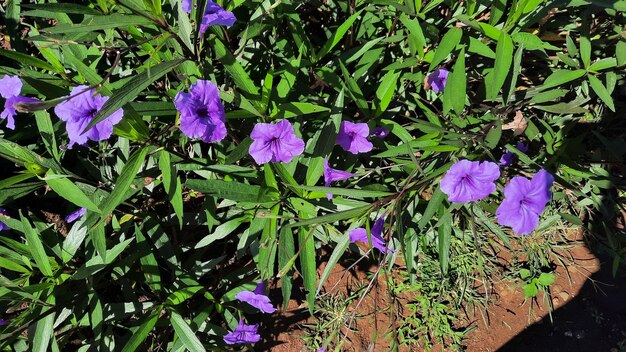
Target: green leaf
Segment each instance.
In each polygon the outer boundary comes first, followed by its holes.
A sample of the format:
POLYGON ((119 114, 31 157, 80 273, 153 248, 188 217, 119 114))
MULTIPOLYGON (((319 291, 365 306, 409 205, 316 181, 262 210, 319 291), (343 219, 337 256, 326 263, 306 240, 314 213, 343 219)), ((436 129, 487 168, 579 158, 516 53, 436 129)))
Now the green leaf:
POLYGON ((531 298, 536 296, 538 292, 538 289, 535 283, 531 282, 523 286, 523 290, 526 298, 531 298))
POLYGON ((444 89, 443 97, 444 113, 448 113, 450 110, 454 110, 459 116, 463 113, 465 104, 466 90, 465 54, 465 50, 462 49, 454 66, 453 70, 450 74, 444 89))
POLYGON ((428 204, 421 218, 418 223, 418 229, 423 230, 426 225, 437 211, 442 204, 445 197, 444 193, 437 187, 431 198, 428 202, 428 204))
POLYGON ((513 54, 514 46, 511 38, 507 33, 502 32, 498 40, 498 43, 496 49, 496 59, 493 74, 488 82, 486 82, 487 88, 487 98, 491 100, 495 100, 500 90, 504 84, 508 75, 513 59, 513 54))
POLYGON ((292 282, 292 275, 289 270, 291 267, 290 259, 295 257, 295 252, 294 237, 290 228, 282 228, 279 235, 278 257, 279 267, 281 270, 281 274, 280 278, 281 286, 281 290, 283 297, 283 305, 284 309, 287 309, 291 294, 292 282))
POLYGON ((60 196, 66 199, 77 206, 86 208, 97 213, 100 213, 100 209, 91 200, 88 196, 84 194, 80 188, 79 188, 64 175, 56 175, 51 169, 46 174, 46 183, 60 196))
POLYGON ((401 13, 400 20, 405 27, 409 30, 409 44, 411 48, 411 43, 415 47, 411 49, 413 54, 418 56, 421 59, 424 55, 424 48, 426 45, 426 40, 424 34, 420 25, 417 19, 410 19, 405 13, 401 13))
POLYGON ((361 207, 353 208, 348 210, 332 213, 317 217, 303 220, 294 223, 290 223, 287 227, 291 228, 312 225, 319 225, 327 223, 334 223, 334 222, 350 218, 355 218, 360 216, 366 213, 371 211, 373 205, 366 205, 361 207))
POLYGON ((53 274, 49 259, 45 251, 44 247, 38 234, 31 224, 22 214, 20 209, 20 217, 26 239, 28 243, 29 249, 33 258, 42 274, 46 276, 53 276, 53 274))
POLYGON ((137 350, 145 340, 156 324, 159 318, 159 312, 156 312, 147 318, 137 329, 133 331, 131 337, 123 348, 121 352, 133 352, 137 350))
MULTIPOLYGON (((55 319, 55 313, 50 311, 50 314, 47 314, 36 323, 33 331, 29 334, 33 339, 33 343, 31 347, 30 351, 37 352, 46 352, 50 343, 52 336, 54 336, 54 331, 53 327, 55 319)), ((54 304, 54 296, 50 296, 46 303, 54 304)))
POLYGON ((580 35, 580 56, 582 61, 585 68, 588 68, 590 64, 591 56, 591 43, 589 39, 589 38, 584 35, 580 35))
POLYGON ((555 87, 563 84, 577 79, 585 75, 586 70, 582 69, 572 70, 561 69, 554 72, 544 81, 543 85, 539 86, 538 89, 543 90, 555 87))
POLYGON ((438 232, 438 249, 439 261, 440 265, 443 275, 447 275, 449 266, 449 252, 452 233, 452 218, 450 212, 445 212, 445 213, 439 222, 440 225, 437 230, 438 232))
POLYGON ((176 334, 181 340, 187 349, 192 352, 204 352, 206 351, 204 347, 201 342, 190 327, 185 321, 182 316, 172 310, 170 321, 175 330, 176 334))
POLYGON ((30 66, 54 72, 60 73, 58 69, 54 66, 42 60, 27 54, 22 53, 15 51, 10 51, 2 49, 0 51, 0 55, 10 59, 18 63, 24 67, 30 66))
POLYGON ((171 163, 170 154, 166 151, 161 151, 159 159, 159 164, 162 174, 163 184, 173 207, 176 215, 179 221, 179 226, 181 230, 183 226, 183 208, 182 189, 182 185, 179 177, 177 177, 175 168, 171 163))
POLYGON ((391 101, 395 92, 397 85, 398 78, 400 77, 401 72, 396 72, 392 70, 384 75, 381 82, 376 91, 376 96, 377 100, 375 102, 376 111, 375 116, 376 117, 380 116, 383 112, 385 112, 391 101))
POLYGON ((137 16, 133 15, 117 13, 105 16, 97 16, 87 17, 82 23, 74 24, 61 24, 51 27, 41 29, 41 32, 54 34, 55 33, 67 34, 70 33, 78 33, 89 32, 99 30, 115 28, 131 26, 144 26, 153 24, 151 20, 141 16, 137 16))
MULTIPOLYGON (((319 195, 319 198, 326 197, 325 193, 330 193, 336 195, 341 195, 353 198, 379 198, 387 196, 394 194, 395 193, 390 192, 374 191, 358 189, 347 189, 336 187, 307 186, 301 185, 291 185, 294 187, 299 189, 303 189, 309 191, 323 193, 319 195)), ((316 195, 311 195, 312 198, 316 195)))
POLYGON ((181 63, 186 59, 178 59, 176 60, 161 63, 147 69, 131 79, 121 88, 116 90, 94 117, 85 130, 86 131, 94 126, 128 103, 134 100, 140 93, 154 82, 162 77, 181 63))
POLYGON ((584 224, 580 219, 580 218, 574 215, 566 213, 561 213, 560 211, 558 214, 565 220, 575 225, 579 226, 583 226, 584 224))
POLYGON ((539 277, 537 280, 538 283, 544 286, 548 286, 554 283, 555 282, 555 278, 553 274, 549 273, 541 273, 539 277))
POLYGON ((330 111, 330 108, 305 102, 292 102, 279 105, 276 109, 272 112, 271 117, 275 119, 288 118, 310 114, 318 113, 323 112, 330 111))
POLYGON ((213 49, 215 52, 216 57, 224 66, 226 70, 234 80, 238 88, 251 95, 256 96, 260 95, 258 89, 248 74, 239 62, 219 39, 215 39, 213 45, 213 49))
MULTIPOLYGON (((39 10, 52 13, 74 14, 95 15, 102 15, 102 13, 95 9, 85 6, 76 4, 68 3, 47 3, 43 4, 22 4, 22 7, 30 9, 39 10)), ((28 17, 28 11, 22 14, 28 17)))
POLYGON ((320 278, 320 281, 317 288, 316 295, 319 293, 327 279, 337 263, 344 253, 348 246, 350 242, 349 236, 341 236, 339 242, 337 242, 329 259, 325 266, 324 270, 320 278))
POLYGON ((590 85, 593 90, 604 103, 608 106, 611 111, 615 112, 615 106, 612 98, 610 93, 599 79, 592 75, 589 75, 588 77, 590 85))
POLYGON ((317 54, 316 57, 318 59, 313 61, 318 61, 323 58, 338 44, 355 21, 360 15, 363 10, 360 10, 349 17, 331 36, 317 54))
POLYGON ((616 62, 617 66, 621 66, 626 65, 626 42, 622 38, 616 45, 616 50, 615 48, 616 54, 616 62))
POLYGON ((258 203, 265 203, 275 201, 275 199, 270 195, 262 192, 261 186, 244 184, 239 182, 234 181, 230 182, 221 180, 208 180, 188 179, 186 182, 186 186, 191 189, 220 198, 243 202, 258 203))
POLYGON ((35 112, 36 123, 40 134, 48 152, 48 153, 52 155, 55 161, 59 162, 59 150, 55 136, 54 129, 50 116, 48 112, 43 110, 35 112))
MULTIPOLYGON (((306 295, 308 304, 309 311, 313 316, 315 307, 316 275, 316 257, 313 233, 305 227, 299 229, 298 234, 300 253, 299 251, 299 256, 301 268, 301 272, 303 279, 305 289, 308 291, 306 295)), ((302 217, 304 214, 300 212, 302 217)))
POLYGON ((215 241, 225 238, 227 236, 237 229, 244 221, 245 223, 245 218, 240 217, 228 221, 216 227, 214 231, 203 238, 198 242, 194 248, 195 249, 201 248, 209 245, 215 241))
POLYGON ((86 217, 82 217, 75 222, 63 242, 61 256, 63 263, 66 263, 73 258, 77 251, 79 249, 88 233, 88 227, 86 223, 86 217))
POLYGON ((439 64, 446 59, 449 54, 454 50, 459 43, 462 37, 463 31, 459 28, 453 27, 445 34, 439 43, 429 67, 429 71, 431 71, 439 64))
POLYGON ((130 157, 116 180, 114 190, 100 204, 101 211, 103 216, 106 217, 122 202, 135 178, 136 177, 149 149, 146 147, 142 147, 142 148, 134 152, 130 157))
POLYGON ((486 135, 484 140, 485 142, 485 147, 492 149, 496 148, 500 140, 502 133, 502 125, 500 121, 496 121, 496 124, 491 128, 489 130, 486 135))

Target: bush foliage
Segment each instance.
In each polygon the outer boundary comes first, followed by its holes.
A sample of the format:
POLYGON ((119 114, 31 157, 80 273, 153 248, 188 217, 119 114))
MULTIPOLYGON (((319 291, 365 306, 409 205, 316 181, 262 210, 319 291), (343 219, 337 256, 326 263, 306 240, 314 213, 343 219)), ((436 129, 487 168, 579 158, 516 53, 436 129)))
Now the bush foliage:
MULTIPOLYGON (((615 271, 622 261, 624 237, 612 222, 624 195, 614 188, 625 150, 622 137, 624 122, 616 113, 623 107, 626 42, 622 14, 626 1, 498 0, 494 1, 408 0, 341 1, 231 0, 218 2, 238 18, 233 26, 212 26, 203 34, 198 32, 206 0, 199 0, 189 15, 178 0, 107 0, 60 2, 9 0, 4 15, 0 76, 18 76, 23 86, 20 94, 41 101, 16 104, 15 129, 0 130, 0 204, 8 213, 0 218, 10 229, 0 235, 0 313, 7 323, 0 339, 6 351, 76 350, 204 350, 229 348, 222 336, 236 328, 240 318, 259 322, 255 310, 235 299, 236 293, 252 289, 262 280, 272 290, 274 303, 286 306, 294 290, 302 284, 309 310, 315 312, 316 298, 333 267, 345 256, 367 255, 394 270, 402 270, 407 283, 445 280, 451 291, 475 286, 470 277, 490 274, 479 255, 475 262, 466 260, 483 245, 511 248, 575 225, 593 230, 613 255, 615 271), (509 180, 516 175, 530 177, 543 168, 555 176, 551 199, 535 232, 525 238, 498 224, 495 214, 509 180), (174 98, 201 78, 217 85, 226 113, 227 138, 212 144, 182 134, 174 98), (94 115, 91 126, 122 107, 124 113, 109 139, 70 147, 66 127, 54 110, 78 85, 87 85, 109 99, 94 115), (451 203, 439 187, 439 180, 458 159, 497 162, 507 149, 516 156, 510 165, 502 166, 495 193, 475 203, 451 203), (256 164, 248 152, 255 123, 286 120, 305 143, 304 152, 288 163, 256 164), (342 120, 388 129, 386 138, 371 137, 372 151, 353 155, 335 144, 342 120), (364 251, 350 243, 349 231, 361 226, 369 230, 384 215, 383 240, 396 252, 364 251), (427 75, 442 67, 450 71, 444 90, 438 94, 427 82, 427 75), (324 159, 334 168, 355 174, 324 188, 324 159), (83 206, 87 213, 70 225, 63 218, 83 206), (322 250, 331 253, 324 270, 319 270, 322 250), (428 273, 420 271, 421 260, 430 263, 428 273), (526 153, 515 147, 519 141, 529 145, 526 153)), ((544 285, 549 261, 527 264, 523 279, 544 285)))

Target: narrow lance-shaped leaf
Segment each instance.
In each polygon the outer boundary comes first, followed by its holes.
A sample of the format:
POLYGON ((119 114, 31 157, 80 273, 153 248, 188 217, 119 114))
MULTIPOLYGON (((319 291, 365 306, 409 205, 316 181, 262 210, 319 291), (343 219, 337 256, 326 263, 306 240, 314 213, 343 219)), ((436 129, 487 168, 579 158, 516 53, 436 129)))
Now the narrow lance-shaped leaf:
POLYGON ((147 69, 133 78, 123 87, 115 91, 94 117, 87 127, 85 128, 85 132, 131 101, 132 101, 145 89, 154 82, 169 72, 181 63, 185 61, 184 59, 175 60, 161 63, 147 69))
POLYGON ((509 70, 513 60, 513 54, 514 46, 511 38, 507 33, 502 32, 498 40, 498 43, 496 49, 496 59, 493 74, 489 77, 493 78, 488 82, 486 82, 487 86, 487 98, 491 100, 495 99, 498 93, 504 84, 509 72, 509 70))

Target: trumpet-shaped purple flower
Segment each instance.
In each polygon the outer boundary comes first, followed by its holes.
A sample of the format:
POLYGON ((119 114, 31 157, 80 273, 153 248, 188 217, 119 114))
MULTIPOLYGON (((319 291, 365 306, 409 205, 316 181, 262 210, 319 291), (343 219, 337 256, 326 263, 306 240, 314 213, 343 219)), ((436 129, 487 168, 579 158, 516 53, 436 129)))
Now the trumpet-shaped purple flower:
POLYGON ((83 207, 84 208, 80 208, 72 213, 65 217, 65 221, 68 223, 71 223, 82 217, 86 213, 87 209, 83 207))
POLYGON ((66 122, 66 128, 70 142, 67 148, 71 148, 74 144, 85 145, 89 140, 96 141, 100 141, 108 139, 112 135, 114 125, 120 122, 123 116, 123 109, 119 109, 98 123, 87 131, 83 133, 85 129, 109 98, 96 93, 95 89, 90 89, 88 86, 82 85, 73 88, 69 99, 57 105, 54 110, 57 116, 62 120, 66 122))
POLYGON ((271 303, 269 298, 264 293, 264 286, 262 282, 260 282, 254 291, 242 291, 236 294, 235 298, 243 302, 245 302, 258 309, 264 313, 273 313, 277 310, 271 303))
POLYGON ((223 8, 216 3, 210 0, 208 0, 205 10, 204 15, 201 22, 200 29, 200 33, 203 34, 210 26, 217 25, 231 26, 236 22, 236 18, 232 12, 224 10, 223 8))
POLYGON ((227 134, 225 123, 225 112, 224 107, 219 96, 219 91, 216 85, 207 80, 196 80, 198 81, 190 86, 189 93, 183 92, 178 92, 174 100, 176 108, 180 113, 180 129, 188 138, 200 138, 205 142, 209 143, 216 142, 223 140, 227 134))
MULTIPOLYGON (((344 171, 331 168, 328 163, 326 158, 323 165, 323 176, 324 174, 325 187, 329 187, 332 181, 336 181, 345 180, 353 176, 353 174, 349 172, 344 171)), ((332 194, 327 193, 328 200, 332 199, 332 194)))
POLYGON ((483 162, 464 160, 459 161, 450 167, 445 176, 441 179, 440 186, 441 190, 446 194, 451 202, 460 203, 475 201, 485 198, 496 190, 495 180, 499 179, 500 173, 498 165, 492 162, 485 161, 483 162))
POLYGON ((427 76, 426 80, 427 86, 431 87, 437 94, 443 92, 446 85, 449 72, 446 68, 440 68, 435 70, 427 76))
POLYGON ((22 84, 21 80, 16 76, 5 75, 0 81, 0 95, 4 100, 4 106, 0 115, 0 119, 6 120, 8 128, 12 130, 15 129, 14 117, 18 114, 16 108, 19 103, 29 103, 38 102, 39 100, 33 98, 25 97, 20 95, 22 84))
POLYGON ((526 235, 531 233, 538 226, 540 215, 551 198, 551 193, 550 189, 554 181, 554 177, 546 170, 542 169, 535 174, 531 180, 521 176, 514 177, 504 189, 505 198, 496 211, 496 216, 499 224, 505 226, 511 227, 516 234, 526 235))
MULTIPOLYGON (((1 221, 0 222, 0 231, 5 231, 10 229, 10 227, 1 221)), ((0 208, 0 214, 8 217, 8 214, 4 208, 0 208)), ((3 216, 0 216, 0 220, 2 217, 3 216)))
MULTIPOLYGON (((501 157, 499 163, 502 166, 506 166, 511 164, 517 157, 515 154, 510 151, 507 150, 501 157)), ((528 150, 528 145, 522 142, 518 142, 515 148, 524 153, 528 150)))
MULTIPOLYGON (((386 247, 382 234, 384 223, 384 216, 381 216, 374 224, 372 228, 370 233, 371 237, 372 246, 377 249, 383 253, 395 253, 395 251, 390 249, 386 247)), ((351 244, 355 242, 360 242, 369 243, 366 228, 354 228, 349 234, 351 244)))
POLYGON ((375 127, 371 135, 372 137, 384 139, 388 135, 390 131, 388 129, 381 127, 375 127))
POLYGON ((224 336, 224 341, 228 344, 257 343, 261 338, 258 332, 258 325, 248 325, 243 322, 243 320, 240 320, 237 328, 233 331, 224 336))
POLYGON ((303 140, 295 135, 293 125, 287 120, 283 120, 275 124, 263 123, 257 123, 254 127, 250 136, 253 141, 249 149, 249 153, 258 164, 263 164, 269 162, 283 162, 288 163, 296 156, 302 154, 305 145, 303 140))
POLYGON ((336 143, 340 145, 345 150, 353 154, 365 153, 371 151, 373 147, 372 143, 367 140, 367 138, 370 134, 368 125, 365 123, 355 123, 347 121, 343 121, 340 126, 340 129, 337 138, 336 143))

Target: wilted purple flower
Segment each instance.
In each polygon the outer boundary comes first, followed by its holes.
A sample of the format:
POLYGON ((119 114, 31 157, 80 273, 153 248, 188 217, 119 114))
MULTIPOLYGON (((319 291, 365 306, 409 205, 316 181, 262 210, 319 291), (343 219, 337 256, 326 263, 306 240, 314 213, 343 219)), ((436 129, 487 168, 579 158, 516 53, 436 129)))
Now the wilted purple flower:
POLYGON ((302 154, 305 145, 302 139, 296 136, 294 132, 294 128, 288 120, 283 120, 275 124, 263 123, 257 123, 254 127, 250 136, 253 141, 249 149, 249 153, 259 165, 269 162, 283 162, 288 163, 296 156, 302 154))
MULTIPOLYGON (((508 150, 501 156, 499 163, 502 166, 510 165, 516 159, 516 155, 512 152, 508 150)), ((524 153, 528 150, 528 145, 522 142, 518 142, 515 148, 524 153)))
POLYGON ((340 126, 340 129, 337 138, 336 143, 340 145, 345 150, 353 154, 369 152, 373 147, 372 143, 367 140, 369 133, 369 126, 365 123, 355 123, 347 121, 343 121, 340 126))
POLYGON ((183 92, 178 92, 174 100, 176 108, 180 113, 180 129, 188 138, 200 138, 205 142, 209 143, 216 142, 223 140, 226 136, 225 115, 224 107, 219 96, 219 91, 216 85, 207 80, 196 80, 198 81, 190 86, 189 93, 183 92))
POLYGON ((113 126, 120 122, 123 116, 123 109, 119 109, 101 121, 84 133, 82 133, 109 98, 96 93, 96 90, 84 85, 73 87, 69 99, 57 105, 54 110, 57 116, 62 120, 66 122, 66 128, 70 141, 68 148, 71 148, 75 144, 83 145, 87 144, 88 140, 97 141, 107 140, 113 134, 113 126))
POLYGON ((435 70, 427 76, 426 81, 426 87, 431 87, 436 93, 440 93, 444 91, 449 73, 448 69, 440 68, 435 70))
POLYGON ((4 326, 8 324, 9 322, 9 321, 4 319, 0 319, 0 326, 4 326))
POLYGON ((65 217, 65 221, 68 223, 71 223, 82 217, 86 213, 87 209, 83 207, 82 207, 65 217))
POLYGON ((262 339, 258 333, 258 325, 246 325, 241 319, 236 329, 232 332, 224 336, 224 341, 228 344, 255 343, 262 339))
MULTIPOLYGON (((377 249, 383 253, 395 253, 395 251, 390 249, 386 247, 382 234, 384 223, 384 216, 381 216, 375 223, 371 230, 371 238, 372 246, 377 249)), ((351 244, 352 243, 357 242, 362 242, 369 243, 367 233, 365 228, 354 228, 349 234, 351 244)))
MULTIPOLYGON (((323 172, 325 184, 325 187, 329 187, 331 182, 336 181, 345 180, 353 176, 353 174, 349 172, 334 169, 329 166, 327 158, 326 160, 325 158, 323 166, 323 172)), ((327 193, 328 200, 332 199, 332 194, 327 193)))
POLYGON ((390 131, 388 129, 381 127, 375 127, 371 135, 373 137, 384 139, 388 135, 390 131))
POLYGON ((224 10, 223 8, 216 3, 210 0, 208 0, 205 10, 204 15, 201 22, 200 29, 200 33, 203 34, 210 26, 217 25, 232 26, 236 20, 236 18, 232 12, 224 10))
MULTIPOLYGON (((0 222, 0 231, 5 231, 10 229, 10 227, 1 221, 0 222)), ((0 208, 0 214, 8 217, 8 214, 4 208, 0 208)), ((0 219, 2 218, 0 215, 0 219)))
POLYGON ((15 129, 14 116, 17 116, 16 105, 20 103, 29 103, 38 102, 39 100, 19 95, 22 87, 22 81, 16 76, 5 75, 0 81, 0 96, 5 100, 3 109, 0 115, 0 119, 6 119, 7 127, 12 130, 15 129))
POLYGON ((536 173, 531 180, 521 176, 514 177, 504 189, 505 198, 496 211, 496 216, 499 224, 505 226, 511 227, 515 233, 523 235, 530 234, 538 225, 540 215, 551 198, 551 193, 550 189, 555 178, 546 170, 542 169, 536 173))
POLYGON ((262 282, 260 282, 254 291, 242 291, 236 294, 235 298, 243 302, 245 302, 258 309, 264 313, 273 313, 277 310, 271 303, 269 298, 264 293, 264 286, 262 282))
POLYGON ((496 190, 495 180, 499 179, 500 173, 498 165, 492 162, 487 161, 481 162, 475 161, 471 161, 463 159, 452 165, 440 182, 440 187, 443 192, 448 195, 449 201, 457 203, 462 203, 480 200, 492 193, 496 190))

